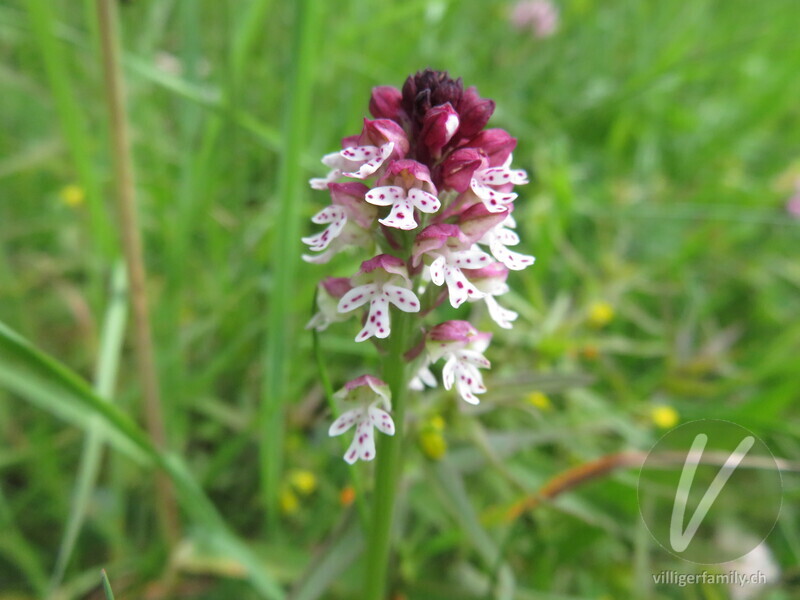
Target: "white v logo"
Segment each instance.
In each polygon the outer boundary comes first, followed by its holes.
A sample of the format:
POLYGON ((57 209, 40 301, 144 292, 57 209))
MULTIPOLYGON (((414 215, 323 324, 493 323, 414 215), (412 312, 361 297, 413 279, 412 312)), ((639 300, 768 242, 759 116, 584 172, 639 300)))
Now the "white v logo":
POLYGON ((704 434, 698 434, 695 438, 685 461, 676 493, 670 525, 670 544, 675 552, 683 552, 690 544, 703 520, 730 477, 756 441, 753 436, 748 436, 743 439, 724 464, 701 499, 685 530, 681 531, 689 495, 695 474, 708 440, 708 436, 704 434))

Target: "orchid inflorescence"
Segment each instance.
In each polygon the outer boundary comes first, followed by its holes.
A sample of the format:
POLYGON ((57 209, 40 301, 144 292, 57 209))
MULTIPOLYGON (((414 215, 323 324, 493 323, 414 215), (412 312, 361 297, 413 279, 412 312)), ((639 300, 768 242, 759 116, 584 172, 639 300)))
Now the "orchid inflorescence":
MULTIPOLYGON (((416 373, 408 384, 413 390, 437 385, 430 366, 443 358, 442 382, 447 391, 454 387, 463 400, 478 405, 477 395, 486 391, 480 370, 491 366, 483 354, 491 338, 464 320, 452 320, 424 329, 424 318, 447 299, 455 309, 465 303, 484 302, 491 318, 502 328, 510 328, 518 315, 495 300, 507 291, 508 270, 520 270, 534 263, 534 258, 508 249, 520 243, 512 213, 517 195, 513 186, 527 183, 526 171, 510 168, 516 140, 502 129, 485 129, 496 104, 479 96, 474 86, 465 90, 460 79, 451 79, 446 72, 425 70, 407 78, 402 90, 386 86, 374 87, 368 108, 375 119, 365 119, 361 134, 342 139, 342 150, 327 155, 321 160, 330 170, 325 177, 310 180, 313 189, 330 191, 331 204, 312 217, 312 222, 327 228, 302 240, 316 253, 303 256, 305 261, 324 264, 341 251, 354 246, 372 255, 351 278, 325 278, 319 285, 317 299, 318 310, 307 326, 320 331, 357 313, 365 315, 355 341, 382 340, 390 336, 392 309, 418 314, 418 342, 404 357, 415 362, 416 373)), ((347 383, 338 396, 355 401, 358 407, 344 413, 331 426, 329 435, 338 435, 356 425, 356 436, 345 454, 345 461, 370 460, 376 455, 372 428, 393 435, 389 386, 376 377, 364 376, 347 383)))

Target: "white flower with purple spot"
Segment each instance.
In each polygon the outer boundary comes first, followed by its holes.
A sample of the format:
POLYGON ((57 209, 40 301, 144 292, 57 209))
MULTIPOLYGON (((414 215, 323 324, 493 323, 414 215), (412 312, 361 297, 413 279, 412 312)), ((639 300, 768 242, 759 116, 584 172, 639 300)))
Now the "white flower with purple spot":
POLYGON ((436 379, 429 367, 431 363, 427 361, 419 367, 409 383, 409 389, 417 391, 423 391, 426 386, 432 388, 436 387, 437 383, 436 379))
POLYGON ((501 212, 506 210, 508 204, 514 201, 518 195, 510 190, 514 185, 528 184, 527 173, 523 170, 514 170, 510 169, 512 157, 510 154, 501 167, 489 167, 475 172, 470 182, 470 189, 483 203, 490 212, 501 212))
POLYGON ((305 329, 313 329, 320 332, 326 330, 330 324, 346 320, 352 315, 340 313, 337 309, 338 300, 348 291, 351 289, 349 278, 341 278, 327 277, 319 283, 316 296, 316 302, 318 310, 312 317, 306 325, 305 329))
POLYGON ((426 349, 430 361, 435 362, 442 358, 446 361, 442 371, 442 383, 448 391, 454 386, 462 399, 471 404, 480 404, 476 395, 487 391, 479 368, 490 368, 490 363, 482 354, 488 346, 492 334, 478 332, 468 321, 447 321, 431 329, 427 336, 426 349))
POLYGON ((436 189, 433 185, 428 168, 414 160, 398 160, 391 163, 380 182, 381 184, 388 183, 392 185, 381 185, 369 191, 365 196, 366 201, 376 206, 392 206, 389 216, 378 220, 383 225, 404 230, 414 230, 418 225, 414 215, 415 209, 428 214, 436 213, 440 209, 441 204, 436 194, 436 189))
POLYGON ((519 244, 520 240, 519 235, 512 229, 517 226, 510 212, 504 221, 486 232, 478 241, 479 244, 488 246, 491 253, 495 258, 509 269, 518 271, 522 270, 535 263, 535 257, 508 250, 507 246, 513 246, 519 244))
POLYGON ((360 136, 352 136, 343 140, 343 150, 324 155, 322 163, 331 169, 325 177, 311 179, 310 184, 313 189, 325 189, 330 183, 343 176, 361 179, 365 179, 375 174, 390 157, 402 158, 409 149, 409 143, 404 131, 397 123, 387 119, 370 120, 365 118, 364 127, 360 136))
POLYGON ((428 267, 430 279, 437 286, 447 285, 451 305, 456 308, 469 299, 483 298, 484 294, 468 280, 462 269, 476 269, 484 267, 492 263, 491 257, 469 242, 457 225, 442 224, 429 226, 417 236, 414 243, 413 259, 417 265, 424 254, 432 260, 428 267))
POLYGON ((310 182, 311 188, 321 190, 327 188, 328 184, 344 176, 360 179, 364 179, 374 174, 391 155, 394 148, 394 142, 389 142, 379 147, 373 146, 356 146, 344 149, 340 151, 328 154, 323 157, 322 163, 331 169, 324 178, 312 178, 310 182))
POLYGON ((332 204, 318 212, 311 220, 317 224, 329 224, 324 230, 311 236, 303 237, 302 241, 309 246, 311 250, 318 252, 323 251, 342 235, 347 241, 355 236, 359 237, 369 230, 377 215, 377 209, 364 202, 364 196, 370 189, 363 184, 355 181, 345 183, 330 183, 328 187, 331 197, 332 204))
POLYGON ((334 397, 342 400, 356 402, 358 406, 343 413, 331 424, 328 432, 331 437, 340 435, 355 427, 355 434, 352 442, 344 455, 344 460, 351 465, 358 460, 372 461, 376 455, 374 433, 375 428, 387 435, 395 435, 395 425, 389 412, 391 408, 391 397, 389 385, 377 378, 367 374, 347 383, 334 397))
POLYGON ((356 336, 355 340, 361 342, 373 337, 384 339, 391 333, 389 308, 390 304, 405 312, 415 313, 420 311, 420 300, 410 288, 411 284, 405 263, 402 259, 386 254, 382 254, 362 263, 360 271, 352 280, 354 287, 343 296, 338 304, 338 312, 345 313, 354 310, 369 302, 370 306, 363 328, 356 336))
POLYGON ((491 213, 482 203, 475 203, 462 212, 459 218, 459 226, 466 239, 488 247, 494 258, 511 270, 521 270, 535 263, 535 258, 509 250, 506 246, 519 244, 519 237, 513 229, 516 225, 515 221, 511 214, 514 205, 508 205, 503 212, 491 213))
POLYGON ((485 303, 489 314, 493 321, 503 328, 512 329, 512 324, 518 317, 518 313, 501 306, 494 297, 507 293, 509 288, 506 282, 508 274, 508 269, 500 263, 492 263, 485 268, 467 271, 470 280, 479 290, 485 294, 482 299, 485 303))

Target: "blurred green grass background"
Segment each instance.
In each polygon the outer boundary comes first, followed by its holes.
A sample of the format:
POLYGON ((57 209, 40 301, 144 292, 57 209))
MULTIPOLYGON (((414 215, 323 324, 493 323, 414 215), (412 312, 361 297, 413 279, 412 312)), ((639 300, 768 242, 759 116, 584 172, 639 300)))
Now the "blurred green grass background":
MULTIPOLYGON (((433 390, 415 405, 400 518, 401 534, 391 584, 400 599, 474 598, 571 599, 732 597, 724 586, 655 587, 650 575, 665 568, 690 568, 657 547, 639 520, 635 471, 620 471, 569 492, 509 523, 495 517, 568 468, 623 449, 649 449, 671 419, 726 418, 761 435, 778 456, 799 460, 800 224, 784 208, 800 173, 800 4, 795 0, 561 1, 559 32, 543 40, 510 27, 511 3, 436 1, 307 3, 304 10, 276 1, 135 0, 120 4, 130 119, 155 338, 170 452, 159 454, 133 423, 141 412, 134 361, 124 335, 126 304, 111 279, 120 259, 93 1, 4 0, 0 5, 0 240, 0 320, 31 344, 4 329, 0 368, 0 599, 99 597, 99 568, 106 567, 117 597, 257 598, 261 597, 352 598, 360 590, 362 541, 354 508, 345 506, 351 479, 336 442, 325 437, 328 417, 306 323, 316 283, 323 275, 350 276, 357 258, 341 257, 327 268, 299 263, 300 240, 276 249, 276 239, 314 214, 326 200, 304 182, 324 171, 317 159, 360 128, 372 85, 401 85, 407 75, 425 67, 446 69, 498 103, 491 125, 507 128, 519 141, 514 163, 533 174, 515 209, 525 252, 537 255, 535 267, 511 275, 508 305, 521 314, 513 331, 496 334, 489 358, 494 364, 481 414, 463 414, 449 394, 433 390), (171 472, 186 519, 182 545, 170 550, 159 534, 151 499, 154 463, 171 472), (51 583, 66 526, 86 514, 55 591, 51 583), (76 473, 94 460, 100 476, 75 496, 76 473), (264 438, 264 406, 280 409, 269 438, 264 438), (267 490, 260 482, 268 461, 277 465, 267 490), (308 47, 296 53, 296 31, 307 33, 308 47), (264 376, 287 368, 284 386, 264 376), (93 382, 108 406, 71 372, 93 382), (256 565, 261 574, 245 577, 241 565, 256 565), (289 299, 276 316, 273 299, 289 299), (288 277, 275 265, 294 264, 288 277)), ((785 600, 800 596, 800 485, 787 477, 782 516, 767 542, 783 575, 762 597, 785 600)), ((349 328, 333 328, 320 339, 333 386, 378 364, 374 350, 352 343, 349 328)))

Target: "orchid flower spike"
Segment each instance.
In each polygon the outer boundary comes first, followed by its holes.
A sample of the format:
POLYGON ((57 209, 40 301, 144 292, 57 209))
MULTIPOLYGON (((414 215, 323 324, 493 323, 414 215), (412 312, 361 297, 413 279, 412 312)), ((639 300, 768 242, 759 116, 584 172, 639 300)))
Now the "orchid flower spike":
MULTIPOLYGON (((484 355, 492 334, 480 332, 466 320, 436 321, 437 308, 445 301, 465 314, 474 303, 482 304, 498 327, 510 329, 519 315, 501 305, 497 299, 509 290, 508 273, 532 265, 535 258, 509 249, 521 243, 512 214, 519 199, 516 187, 528 183, 526 171, 511 166, 518 141, 502 128, 486 128, 496 105, 445 72, 427 69, 410 76, 400 90, 386 85, 374 88, 368 106, 373 119, 365 119, 360 134, 342 138, 340 148, 321 159, 329 173, 310 181, 311 188, 327 192, 330 201, 312 217, 312 222, 325 227, 301 239, 312 251, 302 257, 310 263, 327 263, 344 250, 366 252, 358 272, 350 277, 325 277, 317 291, 317 311, 306 327, 322 332, 358 314, 362 328, 354 335, 357 343, 371 339, 388 366, 396 361, 414 361, 414 370, 404 382, 392 380, 397 403, 402 400, 397 391, 406 387, 417 391, 437 384, 434 364, 443 358, 442 385, 473 405, 486 390, 481 370, 491 367, 484 355), (392 333, 392 313, 398 309, 407 315, 395 314, 394 327, 404 327, 403 336, 384 343, 392 333)), ((355 425, 356 435, 344 458, 348 463, 375 458, 374 428, 392 435, 388 385, 373 377, 365 376, 348 383, 339 395, 355 401, 357 406, 334 421, 329 434, 338 435, 355 425)))

